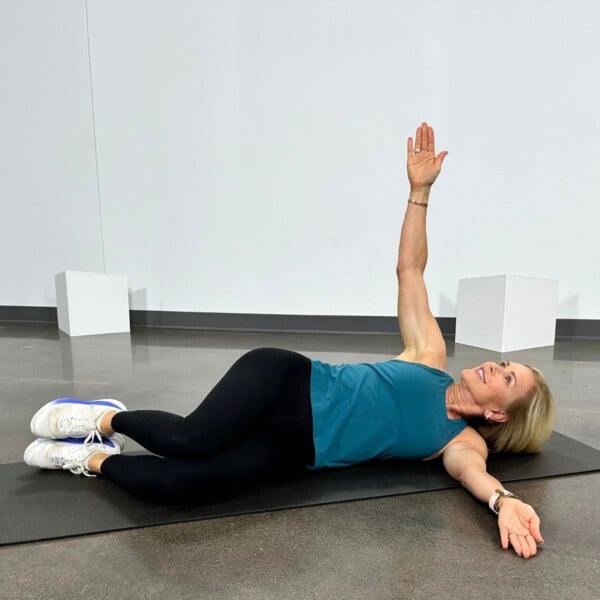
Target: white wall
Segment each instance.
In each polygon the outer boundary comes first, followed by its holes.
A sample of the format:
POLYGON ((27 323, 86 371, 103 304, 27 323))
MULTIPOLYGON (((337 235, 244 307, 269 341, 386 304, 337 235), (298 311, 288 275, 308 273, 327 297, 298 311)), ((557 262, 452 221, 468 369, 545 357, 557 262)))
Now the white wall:
POLYGON ((450 150, 431 198, 428 224, 430 251, 427 279, 432 309, 437 316, 454 316, 458 278, 508 273, 560 279, 560 318, 600 319, 600 280, 597 259, 600 187, 599 41, 600 5, 589 0, 562 1, 516 0, 501 3, 425 1, 413 4, 387 0, 87 0, 6 0, 0 4, 0 203, 0 261, 1 272, 0 305, 55 306, 54 274, 69 269, 128 275, 133 309, 184 311, 340 315, 395 315, 395 265, 400 228, 408 190, 405 172, 406 139, 424 118, 436 128, 438 150, 450 150))
POLYGON ((23 306, 56 306, 54 274, 68 268, 103 272, 103 268, 99 205, 94 154, 90 83, 84 3, 78 0, 2 0, 0 7, 0 304, 23 306))

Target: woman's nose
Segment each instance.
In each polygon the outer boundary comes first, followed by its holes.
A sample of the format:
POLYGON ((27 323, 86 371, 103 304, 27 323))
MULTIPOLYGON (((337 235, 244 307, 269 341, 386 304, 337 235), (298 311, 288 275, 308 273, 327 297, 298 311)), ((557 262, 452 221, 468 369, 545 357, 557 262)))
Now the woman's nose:
POLYGON ((504 368, 502 365, 493 363, 491 367, 491 370, 492 374, 495 374, 496 372, 502 374, 504 373, 504 368))
POLYGON ((496 372, 500 372, 500 374, 503 370, 501 366, 502 365, 494 364, 496 363, 491 363, 490 366, 490 372, 492 375, 496 373, 496 372))

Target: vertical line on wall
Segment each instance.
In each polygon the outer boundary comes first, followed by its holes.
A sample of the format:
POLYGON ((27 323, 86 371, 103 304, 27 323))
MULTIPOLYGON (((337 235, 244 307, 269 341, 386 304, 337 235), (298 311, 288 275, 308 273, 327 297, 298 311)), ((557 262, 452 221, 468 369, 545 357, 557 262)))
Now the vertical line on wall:
POLYGON ((93 142, 95 162, 99 217, 100 233, 103 267, 104 272, 106 275, 106 264, 104 242, 103 224, 101 202, 99 176, 98 159, 96 133, 95 112, 93 86, 91 55, 88 14, 88 0, 85 0, 84 4, 85 8, 86 32, 88 52, 89 73, 92 116, 93 142))

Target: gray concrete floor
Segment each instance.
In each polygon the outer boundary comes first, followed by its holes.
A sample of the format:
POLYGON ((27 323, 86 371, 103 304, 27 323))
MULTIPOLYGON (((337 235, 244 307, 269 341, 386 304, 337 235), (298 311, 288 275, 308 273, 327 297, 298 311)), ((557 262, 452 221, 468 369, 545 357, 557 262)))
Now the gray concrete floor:
MULTIPOLYGON (((600 496, 600 473, 514 483, 508 486, 535 506, 541 517, 545 546, 529 561, 501 549, 493 514, 461 489, 385 498, 156 527, 0 548, 0 599, 66 599, 82 597, 132 599, 405 599, 435 598, 488 599, 600 599, 598 500, 600 496)), ((119 398, 131 408, 158 408, 182 414, 189 412, 210 390, 236 358, 253 347, 268 346, 287 348, 332 363, 387 360, 402 351, 400 336, 212 332, 137 329, 128 334, 68 338, 51 325, 0 323, 0 437, 0 463, 21 461, 24 448, 33 438, 28 429, 30 417, 41 404, 58 397, 119 398)), ((510 359, 535 365, 545 373, 558 403, 556 430, 600 449, 600 341, 558 341, 554 347, 510 353, 510 359)), ((457 377, 461 369, 501 355, 448 341, 448 371, 457 377)), ((125 450, 140 449, 130 441, 125 450)))

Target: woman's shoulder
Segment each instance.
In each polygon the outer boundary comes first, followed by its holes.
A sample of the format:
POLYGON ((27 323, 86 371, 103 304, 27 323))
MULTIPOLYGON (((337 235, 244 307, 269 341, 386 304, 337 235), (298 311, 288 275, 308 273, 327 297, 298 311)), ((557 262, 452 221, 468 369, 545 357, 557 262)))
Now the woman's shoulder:
POLYGON ((449 448, 457 444, 468 446, 471 446, 487 456, 487 444, 485 440, 476 429, 469 425, 467 425, 441 449, 433 455, 423 460, 430 460, 440 456, 449 448))
POLYGON ((428 351, 417 354, 416 352, 407 349, 393 359, 399 361, 415 363, 424 365, 441 371, 445 371, 446 363, 446 353, 437 351, 428 351))
POLYGON ((448 443, 447 446, 450 446, 457 443, 471 443, 479 445, 480 443, 486 444, 485 440, 475 428, 469 425, 468 425, 448 443))

